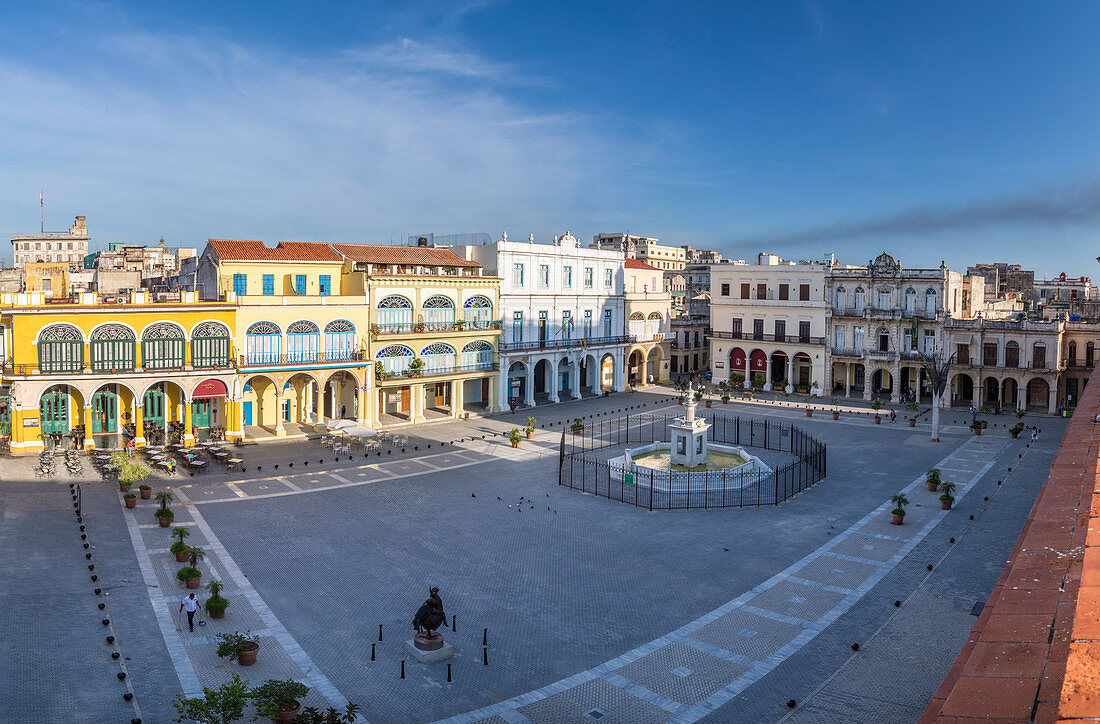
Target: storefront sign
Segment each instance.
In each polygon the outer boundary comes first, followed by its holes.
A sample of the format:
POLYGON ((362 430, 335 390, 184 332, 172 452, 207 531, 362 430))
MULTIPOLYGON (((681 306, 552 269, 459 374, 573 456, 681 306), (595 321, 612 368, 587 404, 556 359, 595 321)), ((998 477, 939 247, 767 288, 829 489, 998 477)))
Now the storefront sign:
POLYGON ((227 396, 227 389, 225 383, 219 380, 213 379, 207 379, 200 383, 196 388, 191 399, 218 398, 227 396))
POLYGON ((401 397, 401 393, 387 393, 387 403, 392 404, 396 404, 400 402, 401 397))
POLYGON ((717 369, 723 369, 724 367, 724 362, 722 361, 715 361, 713 366, 717 369))
POLYGON ((23 418, 23 427, 28 428, 39 427, 39 417, 34 417, 30 418, 23 418))

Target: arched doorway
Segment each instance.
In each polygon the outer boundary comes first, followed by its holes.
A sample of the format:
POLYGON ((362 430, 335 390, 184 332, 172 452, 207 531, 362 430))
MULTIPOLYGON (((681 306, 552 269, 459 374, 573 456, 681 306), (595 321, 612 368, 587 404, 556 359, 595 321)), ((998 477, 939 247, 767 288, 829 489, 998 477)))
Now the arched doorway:
POLYGON ((888 395, 892 394, 893 384, 893 379, 891 373, 885 368, 873 370, 871 382, 872 388, 872 393, 876 395, 888 395))
POLYGON ((44 391, 39 400, 39 430, 42 442, 46 449, 59 447, 82 449, 84 437, 84 411, 83 396, 77 388, 67 385, 54 385, 44 391))
POLYGON ((750 377, 749 382, 753 387, 762 387, 765 382, 765 378, 768 363, 767 356, 761 349, 753 349, 749 356, 749 373, 750 377))
POLYGON ((804 352, 797 352, 792 359, 792 372, 791 376, 792 382, 796 387, 804 391, 810 391, 812 384, 812 362, 810 356, 804 352))
POLYGON ((647 357, 647 383, 654 383, 660 381, 661 378, 660 369, 662 357, 660 346, 655 346, 649 350, 647 357))
POLYGON ((327 419, 357 419, 358 409, 357 380, 353 375, 343 369, 329 376, 324 385, 324 412, 327 419))
POLYGON ((1035 377, 1028 382, 1027 391, 1027 404, 1029 410, 1040 412, 1044 412, 1048 410, 1049 404, 1049 398, 1050 386, 1044 378, 1035 377))
POLYGON ((995 377, 987 377, 984 383, 983 396, 984 404, 996 411, 1000 408, 1000 383, 995 377))
POLYGON ((521 361, 516 361, 509 366, 507 374, 507 395, 510 400, 514 399, 518 405, 526 399, 527 388, 526 390, 527 365, 521 361))
POLYGON ((614 355, 608 353, 603 355, 600 362, 600 385, 602 391, 611 391, 614 389, 615 367, 614 355))
MULTIPOLYGON (((273 433, 277 423, 278 409, 277 394, 279 389, 274 381, 265 375, 256 375, 245 380, 243 387, 242 411, 243 423, 246 428, 262 428, 273 433)), ((245 430, 245 437, 255 437, 261 430, 254 429, 250 432, 245 430)))
POLYGON ((645 355, 639 350, 633 350, 630 355, 628 365, 630 384, 635 385, 642 383, 644 379, 645 355))
POLYGON ((1018 408, 1019 383, 1013 378, 1005 378, 1001 384, 1001 397, 1002 407, 1007 410, 1014 410, 1018 408))
POLYGON ((318 423, 318 404, 323 403, 321 389, 316 379, 308 373, 301 372, 293 375, 283 385, 283 399, 282 408, 279 412, 285 428, 286 423, 300 425, 312 425, 318 423))
POLYGON ((730 379, 733 383, 746 382, 746 375, 747 357, 745 351, 739 347, 733 347, 729 353, 729 361, 730 379))
POLYGON ((158 446, 182 440, 183 430, 183 405, 187 394, 180 385, 170 381, 161 381, 149 386, 142 394, 142 406, 143 434, 147 445, 158 446))
POLYGON ((972 378, 966 374, 961 373, 954 376, 951 385, 951 404, 968 406, 972 404, 974 399, 973 390, 974 384, 972 378))
POLYGON ((788 358, 785 352, 781 351, 776 351, 772 353, 770 361, 772 386, 775 390, 782 390, 790 383, 788 368, 788 358))

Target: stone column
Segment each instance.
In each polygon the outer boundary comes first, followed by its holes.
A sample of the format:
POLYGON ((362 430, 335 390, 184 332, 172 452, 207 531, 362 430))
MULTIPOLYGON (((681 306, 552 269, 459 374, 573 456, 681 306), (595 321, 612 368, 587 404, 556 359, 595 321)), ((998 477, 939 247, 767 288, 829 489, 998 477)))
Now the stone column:
POLYGON ((451 418, 457 418, 463 414, 464 400, 464 381, 459 379, 451 381, 451 418))
MULTIPOLYGON (((531 361, 526 367, 524 386, 524 397, 523 404, 529 407, 535 406, 534 395, 534 376, 535 362, 531 361)), ((505 398, 510 394, 510 391, 506 391, 505 398)), ((507 398, 504 403, 507 404, 507 398)))
POLYGON ((192 433, 192 410, 190 400, 184 399, 183 403, 184 413, 184 429, 183 442, 185 446, 193 446, 195 441, 194 435, 192 433))
POLYGON ((489 413, 502 412, 503 406, 495 402, 500 399, 500 390, 502 386, 499 376, 494 376, 490 378, 488 407, 487 409, 489 413))
POLYGON ((771 356, 766 356, 765 383, 762 390, 767 391, 772 390, 772 369, 771 356))
POLYGON ((370 413, 369 402, 371 387, 365 384, 356 387, 358 399, 356 421, 358 425, 369 425, 372 419, 370 413))
POLYGON ((308 422, 315 422, 316 420, 313 414, 313 398, 315 381, 310 378, 307 382, 303 395, 304 397, 304 402, 303 406, 304 410, 304 419, 308 422))
POLYGON ((226 435, 227 439, 243 438, 243 405, 241 400, 230 399, 227 403, 227 408, 226 435))
POLYGON ((281 391, 275 395, 275 413, 276 417, 275 434, 276 437, 286 437, 286 431, 284 426, 283 409, 283 403, 285 399, 285 394, 281 391))
POLYGON ((570 395, 572 399, 581 399, 581 366, 575 359, 571 366, 572 370, 570 390, 570 395))
POLYGON ((144 436, 143 405, 134 405, 135 439, 135 446, 145 446, 146 442, 144 436))
POLYGON ((558 359, 555 357, 548 366, 550 382, 547 386, 549 393, 549 402, 555 403, 560 402, 558 390, 560 383, 558 368, 558 359))
POLYGON ((894 367, 891 376, 891 389, 890 402, 893 404, 898 404, 900 400, 900 371, 901 369, 900 364, 894 367))
POLYGON ((489 411, 492 411, 493 407, 500 409, 507 407, 511 395, 510 382, 508 375, 510 365, 506 360, 502 362, 502 368, 496 377, 498 384, 495 389, 491 390, 491 397, 487 402, 489 411))
POLYGON ((979 368, 977 373, 978 377, 978 382, 975 386, 974 397, 974 404, 976 410, 983 405, 984 391, 981 381, 981 369, 979 368))
POLYGON ((1048 414, 1055 415, 1057 408, 1057 381, 1053 384, 1049 384, 1048 380, 1048 414))
POLYGON ((425 387, 424 383, 419 383, 410 385, 410 414, 412 423, 423 423, 425 420, 425 387))
POLYGON ((1021 384, 1017 383, 1017 409, 1027 410, 1027 384, 1021 384))
POLYGON ((615 392, 621 392, 625 391, 625 363, 624 352, 620 349, 613 354, 613 364, 612 387, 615 392))

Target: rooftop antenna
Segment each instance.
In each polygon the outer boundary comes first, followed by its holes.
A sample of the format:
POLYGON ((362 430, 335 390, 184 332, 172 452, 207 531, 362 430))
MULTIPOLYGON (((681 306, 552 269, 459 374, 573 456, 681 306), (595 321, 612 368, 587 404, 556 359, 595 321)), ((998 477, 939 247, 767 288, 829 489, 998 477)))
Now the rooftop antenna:
POLYGON ((44 228, 44 192, 40 189, 40 233, 43 234, 45 233, 44 228))

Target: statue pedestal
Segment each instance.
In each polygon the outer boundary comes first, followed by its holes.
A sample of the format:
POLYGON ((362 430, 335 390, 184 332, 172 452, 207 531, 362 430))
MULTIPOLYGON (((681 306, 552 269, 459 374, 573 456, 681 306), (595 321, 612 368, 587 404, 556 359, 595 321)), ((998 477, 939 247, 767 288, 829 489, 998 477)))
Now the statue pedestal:
POLYGON ((405 652, 419 663, 424 664, 431 663, 452 657, 454 654, 454 649, 453 645, 444 642, 440 647, 433 650, 424 650, 417 647, 412 639, 405 641, 405 652))

